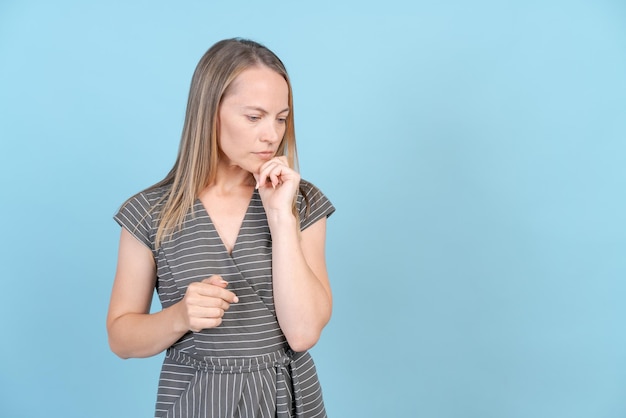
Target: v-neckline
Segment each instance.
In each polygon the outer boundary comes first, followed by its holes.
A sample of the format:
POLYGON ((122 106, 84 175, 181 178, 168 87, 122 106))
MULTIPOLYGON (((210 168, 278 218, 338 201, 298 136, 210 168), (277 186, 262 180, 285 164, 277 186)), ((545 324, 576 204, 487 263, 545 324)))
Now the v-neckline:
POLYGON ((225 243, 207 209, 199 197, 196 198, 196 204, 199 205, 199 211, 210 220, 210 226, 217 237, 224 252, 232 259, 233 257, 233 253, 239 245, 241 240, 241 236, 242 230, 251 211, 252 206, 256 196, 257 196, 257 191, 258 190, 254 189, 251 196, 249 201, 245 212, 238 229, 231 251, 229 251, 225 243))

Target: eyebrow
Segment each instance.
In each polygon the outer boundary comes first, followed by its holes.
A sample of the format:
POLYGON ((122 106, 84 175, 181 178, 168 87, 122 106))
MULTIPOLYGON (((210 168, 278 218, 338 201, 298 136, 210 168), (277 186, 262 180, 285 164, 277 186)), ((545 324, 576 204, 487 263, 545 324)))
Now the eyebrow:
MULTIPOLYGON (((262 108, 257 106, 243 106, 244 109, 249 110, 253 110, 258 111, 264 114, 268 114, 269 112, 262 108)), ((287 107, 276 114, 280 114, 291 111, 291 110, 287 107)))

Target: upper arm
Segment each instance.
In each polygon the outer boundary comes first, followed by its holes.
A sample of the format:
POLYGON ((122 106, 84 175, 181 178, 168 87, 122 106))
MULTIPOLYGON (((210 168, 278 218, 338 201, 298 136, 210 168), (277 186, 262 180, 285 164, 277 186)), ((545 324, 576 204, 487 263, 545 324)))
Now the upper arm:
POLYGON ((122 227, 120 237, 117 267, 112 291, 107 320, 107 326, 121 316, 127 313, 149 313, 156 280, 156 268, 152 252, 126 229, 122 227))
POLYGON ((301 232, 301 246, 304 257, 309 267, 320 282, 326 291, 330 300, 332 301, 332 296, 327 269, 326 265, 325 254, 326 226, 326 217, 321 218, 301 232))

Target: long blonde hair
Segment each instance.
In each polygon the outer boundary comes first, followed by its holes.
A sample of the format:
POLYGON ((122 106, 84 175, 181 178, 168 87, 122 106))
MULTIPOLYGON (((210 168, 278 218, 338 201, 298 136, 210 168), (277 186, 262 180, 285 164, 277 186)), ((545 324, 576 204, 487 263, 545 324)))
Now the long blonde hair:
POLYGON ((286 155, 291 167, 297 167, 297 157, 295 135, 292 88, 285 66, 275 54, 263 45, 247 39, 234 38, 220 41, 213 45, 201 58, 194 72, 191 83, 184 124, 177 158, 173 167, 164 179, 150 188, 168 186, 168 190, 161 201, 163 205, 157 230, 155 247, 159 247, 162 241, 180 227, 201 191, 215 179, 218 159, 218 112, 222 100, 233 80, 243 71, 248 68, 261 65, 272 69, 286 80, 288 87, 288 104, 290 111, 287 117, 286 130, 275 155, 286 155))

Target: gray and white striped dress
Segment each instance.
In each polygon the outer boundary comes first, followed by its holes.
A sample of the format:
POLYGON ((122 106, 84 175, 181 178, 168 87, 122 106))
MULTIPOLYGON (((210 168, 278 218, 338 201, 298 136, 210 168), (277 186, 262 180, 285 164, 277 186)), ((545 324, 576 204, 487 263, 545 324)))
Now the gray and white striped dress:
MULTIPOLYGON (((258 191, 254 191, 232 253, 228 253, 202 203, 197 199, 181 229, 156 250, 154 245, 161 207, 157 204, 166 188, 156 188, 135 195, 122 206, 114 219, 152 250, 157 268, 157 291, 163 308, 170 306, 182 299, 189 284, 214 275, 222 276, 239 299, 224 315, 222 324, 218 327, 197 332, 189 332, 167 350, 160 376, 155 416, 172 418, 203 417, 326 417, 321 390, 313 361, 308 352, 292 352, 277 322, 273 298, 271 257, 272 243, 264 209, 258 191)), ((333 204, 313 185, 303 180, 297 200, 301 230, 334 212, 333 204)))

